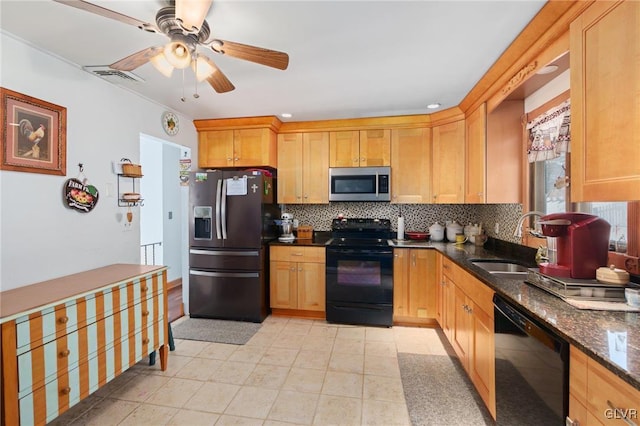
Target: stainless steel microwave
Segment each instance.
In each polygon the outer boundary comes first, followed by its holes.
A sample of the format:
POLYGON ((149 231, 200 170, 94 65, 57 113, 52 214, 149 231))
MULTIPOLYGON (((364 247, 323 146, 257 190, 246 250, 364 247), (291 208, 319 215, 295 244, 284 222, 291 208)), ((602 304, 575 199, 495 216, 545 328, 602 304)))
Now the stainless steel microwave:
POLYGON ((346 168, 329 168, 329 201, 391 201, 390 188, 391 182, 390 171, 390 167, 350 167, 346 168))

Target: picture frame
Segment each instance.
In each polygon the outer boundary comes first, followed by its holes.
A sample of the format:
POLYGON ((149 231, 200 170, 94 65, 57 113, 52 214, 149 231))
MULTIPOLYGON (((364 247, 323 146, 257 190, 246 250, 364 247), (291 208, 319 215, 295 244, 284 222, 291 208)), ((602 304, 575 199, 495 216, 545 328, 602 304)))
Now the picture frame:
POLYGON ((2 136, 0 143, 0 170, 5 170, 66 176, 66 108, 24 94, 0 87, 0 120, 2 136))

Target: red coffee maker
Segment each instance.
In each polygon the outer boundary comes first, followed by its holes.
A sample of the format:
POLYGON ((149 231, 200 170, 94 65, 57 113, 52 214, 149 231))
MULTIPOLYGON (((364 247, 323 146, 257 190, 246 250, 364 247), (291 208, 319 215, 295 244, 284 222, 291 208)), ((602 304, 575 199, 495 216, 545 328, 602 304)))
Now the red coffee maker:
POLYGON ((610 229, 610 224, 598 216, 582 213, 556 213, 541 217, 539 222, 541 226, 543 235, 547 236, 547 248, 548 262, 539 264, 540 273, 550 276, 578 279, 594 279, 596 275, 596 268, 607 265, 610 229))

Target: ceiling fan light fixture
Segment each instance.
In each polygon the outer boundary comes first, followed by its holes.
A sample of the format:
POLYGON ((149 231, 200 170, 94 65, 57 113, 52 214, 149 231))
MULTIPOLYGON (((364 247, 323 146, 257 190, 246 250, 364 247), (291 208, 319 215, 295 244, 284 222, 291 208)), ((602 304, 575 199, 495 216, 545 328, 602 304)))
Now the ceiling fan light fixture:
POLYGON ((196 76, 197 81, 199 82, 203 81, 208 78, 215 73, 216 69, 210 65, 207 61, 203 60, 198 60, 198 56, 194 55, 194 59, 192 62, 191 66, 196 76))
POLYGON ((172 41, 166 45, 163 52, 166 59, 172 66, 179 69, 183 69, 188 67, 191 63, 191 55, 188 46, 184 43, 180 41, 172 41))
POLYGON ((170 78, 173 72, 174 68, 167 60, 163 52, 149 59, 150 61, 155 68, 166 77, 170 78))
POLYGON ((175 15, 181 26, 186 31, 192 33, 198 33, 201 28, 212 3, 212 0, 180 0, 176 2, 175 15))

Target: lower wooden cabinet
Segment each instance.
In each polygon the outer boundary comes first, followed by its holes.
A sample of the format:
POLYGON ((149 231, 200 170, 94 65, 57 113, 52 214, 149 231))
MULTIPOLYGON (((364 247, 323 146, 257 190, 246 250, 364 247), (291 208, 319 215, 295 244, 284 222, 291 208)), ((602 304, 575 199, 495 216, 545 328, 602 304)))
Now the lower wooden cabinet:
POLYGON ((448 259, 443 257, 442 262, 442 271, 438 301, 441 313, 441 326, 461 363, 492 416, 496 417, 495 392, 495 344, 494 339, 493 290, 456 265, 448 259))
POLYGON ((597 425, 610 424, 614 425, 637 424, 640 419, 640 392, 608 370, 597 361, 591 358, 576 347, 571 346, 570 351, 569 419, 566 425, 597 425))
POLYGON ((273 246, 270 250, 270 305, 272 309, 307 311, 312 311, 307 316, 322 317, 325 311, 325 247, 283 246, 273 246))
POLYGON ((423 324, 433 323, 436 316, 437 306, 436 293, 436 251, 429 249, 396 249, 394 251, 394 298, 393 309, 394 323, 413 324, 423 324))

